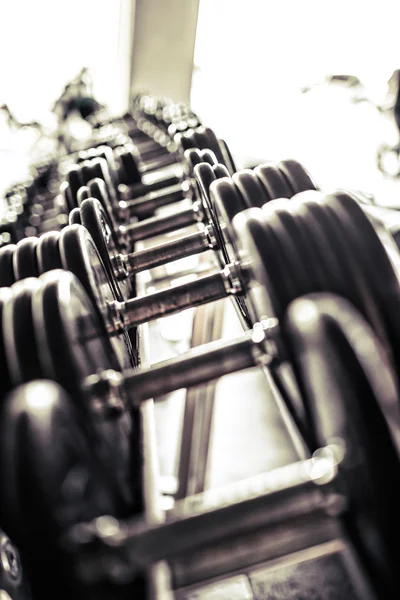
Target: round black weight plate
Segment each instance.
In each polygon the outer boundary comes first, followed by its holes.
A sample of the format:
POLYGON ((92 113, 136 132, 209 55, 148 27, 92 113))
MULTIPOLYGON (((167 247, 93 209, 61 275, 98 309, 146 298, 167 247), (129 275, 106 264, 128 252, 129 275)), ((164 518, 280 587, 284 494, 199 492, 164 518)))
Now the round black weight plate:
POLYGON ((380 312, 384 320, 387 334, 391 344, 395 361, 398 368, 400 367, 400 322, 398 318, 398 314, 400 307, 400 282, 387 253, 370 221, 358 203, 350 195, 343 192, 327 196, 326 201, 346 228, 350 237, 355 258, 374 296, 380 312))
POLYGON ((71 210, 77 206, 77 195, 79 190, 85 183, 83 180, 82 175, 81 164, 77 165, 72 165, 69 169, 67 175, 67 181, 69 185, 69 192, 66 198, 69 210, 71 210), (71 203, 71 206, 68 204, 71 203))
MULTIPOLYGON (((49 232, 40 236, 39 241, 36 247, 36 254, 38 266, 38 270, 40 274, 54 269, 58 269, 62 268, 62 264, 59 245, 60 232, 49 232)), ((79 210, 78 208, 73 210, 79 210)))
POLYGON ((309 190, 318 190, 310 175, 301 163, 292 159, 288 159, 280 162, 278 166, 288 183, 292 191, 292 195, 309 190))
POLYGON ((379 588, 378 597, 394 598, 399 585, 398 552, 400 469, 400 445, 399 441, 400 419, 399 392, 386 355, 370 327, 348 301, 334 296, 317 294, 297 300, 289 308, 284 326, 303 387, 316 438, 315 449, 332 445, 345 454, 339 467, 343 488, 349 501, 344 520, 353 543, 368 562, 367 570, 379 588))
POLYGON ((210 186, 210 196, 212 201, 212 205, 217 215, 218 220, 223 237, 224 245, 227 250, 229 263, 236 262, 238 255, 236 245, 236 239, 235 232, 231 226, 232 221, 235 216, 247 208, 243 199, 231 178, 226 177, 215 181, 210 186))
MULTIPOLYGON (((112 174, 116 173, 117 168, 113 150, 110 146, 102 145, 92 149, 89 152, 90 158, 100 158, 104 159, 107 163, 111 175, 112 174)), ((126 144, 126 150, 132 150, 132 144, 126 144)))
POLYGON ((290 201, 287 199, 276 199, 264 205, 263 211, 270 226, 272 234, 275 240, 274 245, 279 258, 283 263, 282 270, 282 280, 289 296, 294 297, 304 294, 309 288, 308 270, 307 265, 302 257, 301 248, 297 247, 301 240, 296 225, 296 220, 293 216, 290 210, 290 201))
POLYGON ((360 262, 356 259, 352 244, 353 230, 349 229, 336 218, 331 209, 331 202, 325 200, 325 196, 320 193, 313 191, 299 194, 291 201, 298 204, 299 212, 307 223, 311 239, 316 239, 319 252, 316 258, 324 269, 324 274, 328 281, 322 289, 336 293, 351 301, 371 324, 386 350, 390 352, 388 342, 379 308, 373 295, 371 289, 360 268, 360 262))
POLYGON ((239 260, 246 265, 247 276, 246 297, 246 304, 250 316, 249 320, 252 325, 261 320, 275 315, 272 305, 278 302, 275 294, 275 290, 271 285, 265 265, 272 259, 268 252, 270 245, 269 241, 266 237, 263 225, 264 215, 262 209, 256 207, 245 210, 234 217, 232 224, 236 241, 236 246, 239 260))
MULTIPOLYGON (((69 225, 80 224, 82 224, 81 219, 80 212, 80 208, 74 208, 69 214, 68 219, 69 225)), ((80 188, 79 193, 84 189, 86 188, 80 188)), ((80 207, 82 202, 79 202, 80 207)))
POLYGON ((212 150, 208 149, 203 149, 199 151, 201 158, 201 162, 204 162, 209 164, 213 166, 218 164, 218 162, 217 158, 215 154, 212 150))
MULTIPOLYGON (((95 178, 89 182, 88 186, 90 191, 90 197, 96 198, 101 204, 103 208, 107 215, 108 220, 111 224, 115 225, 115 220, 113 217, 113 206, 109 195, 107 189, 105 182, 100 178, 95 178)), ((118 247, 118 241, 113 228, 112 232, 114 240, 114 244, 118 247)))
POLYGON ((292 191, 282 173, 276 165, 267 163, 260 165, 254 169, 254 171, 264 187, 270 200, 280 198, 291 198, 293 194, 292 191))
POLYGON ((0 287, 7 287, 12 285, 16 280, 14 273, 13 264, 13 255, 15 251, 17 246, 14 244, 8 244, 0 249, 0 287))
POLYGON ((42 376, 41 368, 37 357, 37 346, 33 327, 32 296, 40 286, 39 280, 35 278, 28 278, 16 283, 11 288, 12 295, 3 307, 3 334, 6 360, 12 383, 15 386, 42 376))
MULTIPOLYGON (((40 363, 45 377, 56 381, 71 394, 72 399, 79 404, 81 411, 92 419, 97 408, 90 405, 87 397, 82 390, 86 377, 108 369, 119 370, 119 365, 102 320, 98 318, 97 312, 78 280, 72 273, 64 271, 52 271, 40 277, 41 285, 33 297, 33 307, 35 334, 38 342, 40 363)), ((128 460, 131 431, 131 420, 128 413, 124 411, 115 418, 108 419, 95 414, 92 426, 99 428, 104 444, 103 456, 107 457, 113 475, 119 483, 120 489, 128 503, 131 496, 126 475, 129 470, 128 460)))
POLYGON ((188 168, 188 172, 192 174, 194 167, 202 162, 207 162, 202 160, 201 151, 197 148, 191 148, 189 149, 184 151, 184 159, 187 164, 188 168))
POLYGON ((72 192, 69 184, 68 181, 65 181, 61 183, 60 188, 60 193, 61 195, 64 199, 65 204, 67 207, 68 213, 74 209, 77 205, 76 199, 73 198, 72 192))
POLYGON ((3 328, 3 309, 6 304, 10 301, 12 296, 12 292, 10 288, 5 287, 0 289, 0 358, 0 379, 1 383, 0 388, 0 398, 9 392, 12 386, 10 373, 8 368, 6 359, 5 350, 3 328))
POLYGON ((88 198, 90 197, 90 192, 88 187, 86 186, 82 186, 78 191, 77 197, 77 201, 78 207, 80 207, 83 201, 88 198))
POLYGON ((201 148, 204 149, 208 148, 213 151, 219 163, 223 165, 227 168, 230 175, 234 174, 228 169, 232 166, 225 163, 225 158, 221 150, 218 138, 213 130, 207 127, 206 127, 201 135, 203 139, 201 148))
POLYGON ((75 399, 82 398, 82 383, 87 376, 108 368, 116 369, 118 363, 103 323, 96 308, 84 290, 83 286, 71 272, 57 270, 46 273, 39 278, 41 284, 33 298, 33 308, 35 332, 37 339, 40 362, 42 369, 42 376, 59 382, 75 399))
MULTIPOLYGON (((91 176, 90 180, 98 178, 104 181, 106 185, 107 192, 112 206, 116 206, 117 200, 115 189, 111 179, 110 173, 107 164, 105 160, 101 158, 97 158, 92 160, 90 164, 91 176)), ((89 180, 87 184, 90 190, 89 180)))
POLYGON ((193 129, 189 129, 184 132, 176 134, 174 139, 179 149, 180 153, 183 157, 185 150, 198 147, 194 137, 194 133, 193 129))
MULTIPOLYGON (((103 514, 118 514, 120 502, 115 488, 107 475, 97 450, 99 443, 66 393, 54 382, 39 380, 17 388, 5 399, 0 424, 0 501, 3 517, 19 548, 29 575, 29 582, 34 597, 43 598, 52 596, 57 588, 57 599, 66 600, 77 592, 69 558, 62 550, 59 539, 72 526, 82 521, 88 521, 103 514)), ((22 595, 18 590, 11 597, 16 600, 27 600, 32 594, 22 595)))
MULTIPOLYGON (((87 184, 92 178, 91 164, 91 160, 87 160, 79 164, 80 172, 80 177, 83 182, 83 187, 83 188, 87 187, 87 184)), ((79 207, 80 205, 78 200, 78 196, 82 187, 80 187, 76 195, 77 199, 77 203, 79 207)))
MULTIPOLYGON (((117 300, 112 283, 109 278, 108 274, 94 241, 86 228, 79 225, 65 227, 60 234, 59 246, 63 267, 73 273, 82 284, 98 313, 98 317, 103 321, 104 327, 108 316, 108 303, 117 300)), ((133 358, 132 346, 126 333, 113 337, 111 342, 119 361, 118 369, 127 368, 131 365, 133 358)))
POLYGON ((127 185, 137 184, 142 182, 142 177, 141 172, 138 166, 138 163, 140 159, 140 154, 135 146, 131 145, 126 146, 121 150, 117 148, 116 153, 120 160, 121 165, 120 174, 120 182, 127 185))
POLYGON ((347 285, 352 286, 351 277, 346 266, 341 262, 342 254, 343 240, 338 239, 340 232, 336 232, 329 220, 329 216, 320 207, 317 201, 324 197, 321 193, 313 191, 300 193, 292 198, 291 205, 301 226, 304 227, 305 235, 314 249, 312 262, 315 272, 318 268, 318 289, 308 289, 309 293, 316 291, 327 291, 341 295, 346 295, 347 285))
POLYGON ((16 280, 21 280, 28 277, 38 277, 39 272, 36 255, 36 248, 39 241, 37 237, 29 237, 22 240, 18 243, 13 255, 13 267, 16 280))
POLYGON ((220 139, 219 142, 220 149, 223 155, 224 159, 223 164, 225 164, 231 176, 236 172, 237 172, 237 168, 235 162, 228 146, 225 140, 220 139))
POLYGON ((217 179, 219 174, 224 177, 229 176, 222 166, 216 173, 217 166, 212 167, 211 165, 205 163, 201 163, 195 166, 194 170, 194 174, 205 216, 206 224, 211 224, 217 243, 217 258, 222 269, 229 261, 229 257, 225 247, 224 239, 210 193, 210 184, 217 179), (220 172, 222 168, 223 173, 220 172))
POLYGON ((269 200, 269 198, 264 188, 255 174, 252 170, 246 169, 238 172, 233 175, 232 178, 244 201, 246 208, 261 207, 269 200))
POLYGON ((115 254, 117 251, 113 242, 112 231, 112 227, 100 202, 93 197, 84 201, 80 209, 82 225, 88 230, 98 250, 108 275, 109 281, 116 297, 119 301, 123 301, 122 293, 116 280, 110 258, 110 254, 115 254))
POLYGON ((22 565, 20 554, 14 543, 5 533, 1 528, 0 530, 0 596, 5 600, 31 600, 31 595, 22 565))

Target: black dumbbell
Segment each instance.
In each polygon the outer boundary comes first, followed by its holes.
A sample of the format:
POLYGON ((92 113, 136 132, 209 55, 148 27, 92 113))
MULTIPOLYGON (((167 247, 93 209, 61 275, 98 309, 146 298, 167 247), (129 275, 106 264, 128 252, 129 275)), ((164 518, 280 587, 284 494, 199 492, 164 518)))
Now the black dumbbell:
POLYGON ((129 463, 125 450, 121 448, 121 430, 116 419, 101 423, 92 418, 87 408, 70 397, 54 382, 37 380, 15 390, 3 399, 0 423, 0 498, 2 522, 18 545, 24 567, 27 571, 30 588, 25 588, 18 552, 0 533, 1 558, 0 563, 0 587, 14 598, 48 597, 56 593, 58 597, 67 599, 74 590, 74 573, 68 553, 59 546, 60 538, 77 522, 110 513, 121 517, 136 512, 141 503, 140 492, 129 485, 129 463), (8 567, 4 581, 2 575, 2 564, 8 567), (138 494, 138 498, 132 498, 132 494, 138 494))

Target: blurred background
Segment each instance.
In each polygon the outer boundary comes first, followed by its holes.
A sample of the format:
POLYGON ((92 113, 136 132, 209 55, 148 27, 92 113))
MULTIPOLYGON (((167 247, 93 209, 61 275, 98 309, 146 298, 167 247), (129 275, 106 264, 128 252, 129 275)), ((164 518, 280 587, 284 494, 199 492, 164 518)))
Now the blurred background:
MULTIPOLYGON (((400 202, 399 179, 393 176, 398 168, 395 156, 390 153, 384 156, 386 176, 377 166, 379 148, 397 144, 399 135, 393 117, 393 95, 388 82, 400 64, 398 33, 400 6, 399 0, 337 0, 334 4, 313 0, 90 0, 54 1, 50 0, 15 0, 0 4, 0 105, 5 104, 20 122, 38 121, 50 130, 57 125, 51 109, 68 81, 84 67, 90 69, 94 96, 116 114, 126 111, 135 92, 145 89, 154 94, 163 94, 175 100, 189 100, 204 122, 226 140, 241 165, 246 166, 265 160, 293 156, 304 163, 318 183, 326 187, 351 187, 375 195, 377 202, 400 202), (347 76, 332 79, 333 75, 347 76)), ((0 190, 22 176, 21 169, 40 140, 36 128, 11 129, 3 111, 0 115, 0 190)))

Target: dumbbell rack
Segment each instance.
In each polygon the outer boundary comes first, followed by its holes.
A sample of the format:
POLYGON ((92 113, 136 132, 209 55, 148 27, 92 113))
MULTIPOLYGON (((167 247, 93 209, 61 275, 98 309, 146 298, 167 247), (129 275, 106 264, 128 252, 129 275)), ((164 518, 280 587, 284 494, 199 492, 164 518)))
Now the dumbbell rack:
MULTIPOLYGON (((90 586, 90 572, 98 584, 105 582, 105 597, 111 597, 106 584, 116 585, 115 597, 125 597, 123 587, 138 573, 146 573, 150 597, 188 600, 204 593, 199 588, 237 577, 252 579, 254 569, 272 583, 279 584, 280 571, 294 565, 306 567, 306 579, 316 576, 311 564, 326 559, 331 567, 331 559, 340 561, 334 579, 342 590, 343 580, 352 593, 342 592, 346 600, 377 599, 369 590, 368 579, 357 557, 357 539, 350 538, 342 520, 346 518, 346 491, 341 490, 342 458, 348 455, 323 436, 315 455, 303 441, 301 428, 297 429, 271 375, 286 364, 281 359, 269 369, 276 356, 284 319, 267 319, 265 315, 274 314, 262 307, 253 323, 253 329, 240 336, 240 340, 230 344, 218 340, 231 337, 235 327, 242 331, 235 312, 224 330, 221 315, 216 317, 215 345, 183 357, 170 366, 130 373, 131 406, 139 408, 140 440, 134 444, 141 457, 142 484, 139 496, 143 498, 144 514, 118 522, 114 517, 101 516, 89 523, 77 524, 71 534, 72 550, 84 581, 90 586), (196 398, 197 391, 193 386, 209 378, 234 372, 238 368, 256 367, 263 405, 268 406, 268 434, 270 445, 255 478, 217 490, 205 491, 207 461, 210 445, 210 428, 216 389, 211 389, 208 401, 196 398), (182 456, 175 489, 165 489, 160 475, 155 403, 151 400, 139 401, 162 390, 174 389, 189 386, 185 404, 185 415, 180 452, 182 456), (85 544, 98 544, 99 553, 87 551, 85 544), (166 372, 169 378, 164 388, 161 381, 166 372), (202 412, 196 413, 196 404, 202 404, 202 412), (179 369, 187 369, 187 380, 179 369), (140 388, 141 376, 146 385, 140 388)), ((151 331, 153 326, 139 324, 146 320, 144 315, 129 322, 137 325, 135 348, 141 367, 154 362, 151 331)), ((173 293, 164 275, 161 295, 156 300, 147 317, 159 318, 175 307, 175 297, 186 298, 186 283, 173 293)), ((156 272, 136 275, 135 286, 139 299, 129 298, 130 309, 147 305, 145 298, 161 283, 156 272)), ((226 271, 235 274, 236 263, 243 269, 243 286, 227 285, 224 270, 212 275, 219 281, 219 289, 234 294, 247 286, 247 254, 237 251, 238 263, 230 261, 226 271)), ((233 407, 237 393, 239 402, 248 401, 250 375, 231 375, 243 379, 245 391, 230 392, 224 386, 216 394, 225 395, 233 407)), ((204 279, 197 280, 198 268, 185 274, 183 267, 179 272, 179 279, 188 275, 196 278, 197 301, 182 300, 181 308, 204 302, 204 279)), ((224 582, 217 592, 207 589, 204 596, 234 598, 233 592, 224 591, 224 582)), ((217 183, 216 194, 235 186, 233 177, 217 183)), ((119 316, 110 310, 122 310, 120 302, 111 302, 109 306, 111 316, 119 316)), ((234 207, 221 201, 223 225, 225 209, 234 207)), ((201 255, 206 269, 217 265, 203 260, 209 253, 201 255)), ((196 317, 192 341, 196 344, 197 321, 196 317)), ((247 173, 247 182, 255 183, 254 175, 247 173)), ((110 322, 118 334, 119 320, 110 322)), ((136 250, 146 249, 146 243, 140 242, 136 250)), ((235 229, 238 239, 246 229, 235 229)), ((208 299, 227 295, 210 294, 208 299)), ((106 376, 116 372, 107 367, 106 376)), ((343 387, 337 395, 347 396, 343 387)), ((250 593, 243 591, 242 597, 250 597, 250 593)), ((326 581, 317 587, 325 590, 326 581)), ((296 574, 291 585, 296 588, 296 574)), ((259 283, 256 275, 251 283, 259 283)), ((248 473, 240 473, 240 480, 248 473)), ((262 237, 263 245, 269 239, 262 237)), ((230 306, 226 297, 223 303, 230 306)))

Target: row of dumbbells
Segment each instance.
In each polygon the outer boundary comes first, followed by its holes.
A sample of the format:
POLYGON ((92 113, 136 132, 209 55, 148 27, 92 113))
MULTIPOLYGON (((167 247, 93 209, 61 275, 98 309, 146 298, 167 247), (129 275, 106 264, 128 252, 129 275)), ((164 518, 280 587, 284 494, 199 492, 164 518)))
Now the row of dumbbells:
MULTIPOLYGON (((17 241, 23 237, 54 229, 60 229, 67 224, 66 210, 70 209, 63 194, 57 194, 59 183, 64 177, 69 164, 76 162, 84 162, 93 158, 104 156, 104 152, 111 149, 115 150, 112 171, 119 183, 133 186, 132 195, 139 195, 148 191, 146 186, 140 187, 144 175, 151 173, 155 170, 177 162, 175 136, 178 129, 183 131, 193 125, 198 126, 199 122, 193 114, 184 119, 187 112, 182 107, 179 111, 179 123, 173 126, 165 116, 166 123, 164 129, 155 126, 142 116, 144 111, 136 109, 140 127, 129 113, 124 118, 100 121, 101 126, 93 126, 93 135, 90 141, 91 147, 63 157, 50 157, 31 168, 32 177, 28 180, 10 187, 5 194, 5 215, 0 226, 2 244, 17 241), (170 134, 165 131, 168 123, 170 134)), ((178 119, 178 114, 173 118, 178 119)))
MULTIPOLYGON (((184 150, 186 181, 192 205, 169 217, 154 217, 130 224, 126 220, 137 199, 121 199, 106 156, 69 169, 64 188, 71 204, 71 224, 60 232, 26 240, 2 250, 0 270, 4 287, 1 292, 2 320, 1 341, 4 353, 2 380, 8 382, 9 389, 33 380, 50 379, 62 386, 69 396, 42 382, 42 395, 49 399, 48 414, 60 415, 81 441, 74 450, 84 464, 89 486, 84 500, 77 492, 68 515, 42 517, 48 525, 46 543, 36 544, 35 551, 48 558, 49 549, 61 554, 53 529, 65 531, 75 523, 109 513, 119 517, 134 512, 137 476, 131 444, 137 408, 145 398, 156 397, 174 389, 194 385, 249 366, 268 364, 310 453, 337 437, 354 443, 353 432, 342 431, 343 423, 321 405, 327 392, 304 358, 305 351, 322 350, 321 339, 315 339, 315 328, 323 320, 336 336, 347 338, 345 323, 359 323, 359 331, 389 359, 379 366, 395 390, 399 371, 400 334, 397 313, 400 303, 399 278, 375 230, 356 200, 345 192, 325 195, 317 191, 308 173, 293 160, 237 172, 217 158, 215 149, 191 147, 184 150), (146 321, 232 294, 248 333, 233 342, 215 344, 150 369, 126 370, 137 358, 126 332, 146 321), (215 250, 220 268, 187 284, 178 285, 141 297, 134 296, 129 275, 207 249, 215 250), (131 246, 136 240, 191 224, 199 222, 199 231, 175 241, 136 253, 131 246), (296 393, 281 372, 283 364, 289 365, 296 393)), ((35 417, 27 398, 39 394, 37 386, 13 393, 5 403, 2 421, 1 475, 8 484, 2 487, 5 522, 25 555, 32 556, 33 509, 20 503, 30 489, 30 481, 16 476, 16 472, 33 472, 44 484, 36 493, 34 507, 43 515, 53 481, 46 477, 48 461, 37 440, 50 441, 57 433, 57 423, 32 435, 32 448, 17 465, 18 448, 23 444, 18 424, 23 416, 34 429, 35 417)), ((347 481, 353 514, 368 519, 377 541, 371 549, 367 534, 355 524, 356 535, 380 586, 392 595, 396 580, 393 524, 397 523, 390 496, 377 464, 363 462, 361 472, 366 482, 365 497, 359 498, 351 483, 352 471, 347 481), (391 526, 386 521, 390 510, 391 526)), ((376 411, 374 425, 366 415, 366 438, 356 443, 371 456, 369 428, 376 426, 380 411, 376 411)), ((396 465, 396 450, 387 438, 382 445, 389 463, 396 465)), ((146 213, 155 209, 152 196, 138 200, 146 213)), ((40 587, 40 565, 35 564, 34 583, 40 587)), ((111 575, 98 569, 96 579, 111 575)), ((339 385, 343 382, 327 379, 329 386, 339 385)), ((354 421, 356 437, 363 435, 354 421)))

